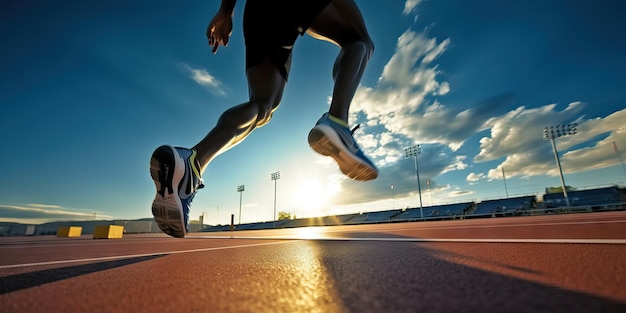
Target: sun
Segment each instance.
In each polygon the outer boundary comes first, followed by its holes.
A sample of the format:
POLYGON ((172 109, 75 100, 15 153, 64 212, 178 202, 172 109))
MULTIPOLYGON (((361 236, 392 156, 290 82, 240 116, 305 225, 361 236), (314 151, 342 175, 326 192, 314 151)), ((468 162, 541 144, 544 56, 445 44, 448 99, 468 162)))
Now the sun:
POLYGON ((308 178, 301 180, 295 184, 292 195, 292 201, 293 207, 297 209, 300 213, 307 216, 314 213, 318 214, 325 210, 325 206, 329 203, 330 198, 339 192, 339 184, 328 181, 323 181, 316 178, 308 178))
POLYGON ((298 209, 307 211, 319 209, 322 206, 327 203, 327 197, 326 192, 323 185, 319 181, 313 180, 303 180, 296 185, 293 193, 292 202, 298 209))

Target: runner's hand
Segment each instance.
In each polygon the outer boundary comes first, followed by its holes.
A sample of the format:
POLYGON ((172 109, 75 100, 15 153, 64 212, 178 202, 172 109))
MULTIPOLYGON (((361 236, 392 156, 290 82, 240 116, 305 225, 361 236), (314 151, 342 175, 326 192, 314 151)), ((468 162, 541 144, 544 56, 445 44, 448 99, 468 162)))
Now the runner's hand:
POLYGON ((214 55, 217 51, 220 45, 227 46, 228 44, 229 38, 232 33, 232 18, 230 14, 226 14, 222 11, 218 11, 209 24, 206 33, 208 40, 209 45, 212 47, 212 52, 214 55))

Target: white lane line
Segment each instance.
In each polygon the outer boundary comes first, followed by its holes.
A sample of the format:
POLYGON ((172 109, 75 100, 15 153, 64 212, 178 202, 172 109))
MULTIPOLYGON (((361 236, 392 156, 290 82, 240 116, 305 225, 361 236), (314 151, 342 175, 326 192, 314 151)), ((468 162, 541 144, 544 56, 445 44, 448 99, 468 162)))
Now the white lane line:
MULTIPOLYGON (((626 220, 609 220, 605 221, 588 221, 566 222, 542 222, 532 223, 510 224, 504 223, 500 224, 480 225, 475 225, 467 224, 434 226, 424 225, 424 227, 400 227, 394 228, 388 227, 377 229, 378 230, 426 230, 449 229, 483 228, 494 228, 517 227, 522 227, 549 226, 574 225, 598 224, 626 223, 626 220)), ((419 224, 414 226, 420 226, 419 224)))
POLYGON ((194 236, 188 238, 217 239, 230 239, 284 240, 286 241, 219 247, 159 252, 150 253, 101 257, 40 262, 6 265, 0 265, 0 269, 38 266, 86 262, 102 261, 164 255, 188 253, 231 249, 270 245, 287 243, 299 240, 324 241, 366 241, 389 242, 439 242, 462 243, 538 243, 561 244, 626 244, 626 239, 505 239, 507 238, 485 239, 424 238, 388 237, 371 237, 349 238, 331 237, 307 238, 287 237, 271 236, 267 237, 223 236, 194 236))
POLYGON ((300 240, 323 241, 371 241, 394 242, 451 242, 474 243, 541 243, 564 244, 626 244, 626 239, 569 239, 565 238, 561 239, 514 239, 502 238, 484 239, 478 238, 474 239, 470 238, 466 239, 450 238, 419 238, 397 237, 360 237, 356 238, 328 237, 324 237, 306 238, 302 237, 262 236, 257 237, 237 236, 194 236, 189 238, 216 239, 244 239, 248 240, 252 239, 263 240, 300 240))
POLYGON ((87 262, 134 258, 143 257, 164 255, 188 253, 221 250, 241 248, 270 245, 287 243, 292 241, 281 241, 275 242, 241 245, 220 247, 205 248, 185 250, 171 251, 148 253, 143 254, 123 255, 116 256, 100 257, 77 259, 73 259, 53 261, 43 262, 29 263, 6 265, 0 265, 0 269, 26 267, 72 263, 87 262))
MULTIPOLYGON (((498 239, 457 239, 435 238, 359 238, 351 238, 347 239, 339 238, 332 238, 331 240, 344 240, 367 241, 390 241, 413 242, 451 242, 474 243, 541 243, 564 244, 626 244, 626 239, 506 239, 502 238, 498 239)), ((320 240, 326 240, 325 238, 320 240)))

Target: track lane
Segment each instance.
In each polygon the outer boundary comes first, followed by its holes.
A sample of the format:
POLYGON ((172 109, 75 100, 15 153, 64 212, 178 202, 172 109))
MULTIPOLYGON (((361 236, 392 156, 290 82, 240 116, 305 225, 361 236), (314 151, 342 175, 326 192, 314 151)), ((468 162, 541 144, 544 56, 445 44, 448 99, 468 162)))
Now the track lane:
POLYGON ((86 238, 29 237, 0 239, 0 305, 4 312, 39 312, 44 307, 49 311, 110 312, 116 310, 139 312, 167 312, 183 310, 189 312, 517 312, 626 312, 626 287, 625 282, 626 244, 622 243, 626 218, 626 211, 542 217, 523 217, 474 220, 322 227, 277 230, 194 234, 184 239, 173 239, 160 234, 130 235, 118 240, 94 240, 86 238))

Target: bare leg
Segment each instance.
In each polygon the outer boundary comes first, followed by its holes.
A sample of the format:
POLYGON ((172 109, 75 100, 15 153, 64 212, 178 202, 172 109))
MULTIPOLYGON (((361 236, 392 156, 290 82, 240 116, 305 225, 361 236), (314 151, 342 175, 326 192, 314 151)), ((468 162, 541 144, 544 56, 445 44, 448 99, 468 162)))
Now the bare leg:
POLYGON ((307 31, 313 37, 331 42, 339 46, 341 50, 338 55, 333 68, 334 90, 328 116, 323 116, 309 133, 308 140, 312 149, 322 155, 332 157, 337 163, 341 172, 350 178, 359 181, 366 181, 375 179, 378 175, 378 170, 373 162, 367 158, 357 145, 348 126, 348 119, 349 109, 367 64, 374 50, 374 45, 367 31, 361 14, 354 0, 332 0, 328 6, 318 15, 307 31))
POLYGON ((216 126, 194 147, 198 154, 197 158, 202 173, 215 157, 231 148, 243 140, 256 128, 265 125, 271 118, 273 112, 279 105, 285 87, 286 81, 272 62, 269 60, 257 66, 248 69, 247 75, 249 90, 249 101, 235 106, 225 111, 219 118, 216 126))
POLYGON ((329 41, 339 46, 341 50, 335 62, 333 69, 334 86, 333 95, 329 112, 330 114, 347 122, 350 104, 358 87, 364 71, 374 49, 374 45, 368 33, 362 16, 357 6, 353 0, 333 0, 318 16, 308 30, 308 34, 318 39, 329 41))

